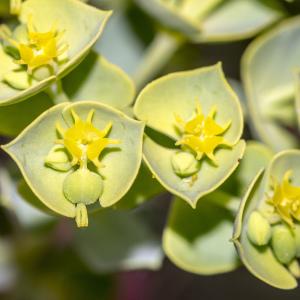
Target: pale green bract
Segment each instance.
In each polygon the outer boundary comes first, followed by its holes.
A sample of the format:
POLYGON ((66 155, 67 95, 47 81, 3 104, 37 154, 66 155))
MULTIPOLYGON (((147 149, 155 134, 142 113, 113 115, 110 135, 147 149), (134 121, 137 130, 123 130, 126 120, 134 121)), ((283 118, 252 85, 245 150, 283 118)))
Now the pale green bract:
POLYGON ((143 123, 133 120, 122 113, 108 106, 94 102, 78 102, 73 104, 69 103, 63 103, 55 106, 46 111, 25 129, 18 137, 3 148, 15 161, 19 167, 28 185, 39 199, 49 208, 55 212, 62 215, 73 218, 76 214, 75 205, 66 199, 63 189, 63 184, 67 176, 73 173, 74 169, 64 172, 58 170, 48 166, 45 161, 49 153, 54 146, 56 141, 60 138, 56 128, 58 122, 65 128, 72 127, 73 121, 70 111, 75 111, 82 120, 86 119, 90 111, 94 109, 93 126, 102 130, 111 121, 112 127, 109 133, 109 139, 119 140, 121 144, 106 147, 100 156, 101 164, 106 166, 99 169, 92 168, 91 170, 97 173, 102 178, 103 190, 100 196, 99 203, 92 206, 91 210, 112 206, 116 203, 126 194, 136 177, 140 166, 142 155, 142 147, 143 123))
POLYGON ((240 257, 244 264, 252 274, 267 283, 275 287, 283 289, 292 289, 297 286, 297 282, 294 276, 298 276, 298 274, 294 273, 296 261, 297 251, 296 240, 293 241, 299 226, 297 222, 294 227, 290 227, 280 217, 268 201, 268 197, 272 192, 272 184, 275 180, 279 182, 283 179, 287 171, 291 171, 292 177, 292 184, 299 187, 300 169, 300 150, 286 150, 279 153, 273 158, 264 172, 260 171, 255 178, 244 197, 239 209, 236 219, 233 237, 235 243, 240 257), (267 246, 260 247, 250 241, 247 235, 248 220, 254 211, 259 211, 268 221, 272 227, 272 239, 267 246))
POLYGON ((172 193, 187 201, 194 209, 199 198, 216 189, 234 171, 243 155, 245 144, 240 138, 243 128, 243 117, 238 98, 226 81, 220 63, 215 66, 171 74, 156 80, 146 86, 138 96, 134 109, 135 114, 138 119, 146 122, 147 126, 156 131, 165 138, 170 138, 169 145, 165 145, 151 135, 146 135, 144 141, 144 159, 150 169, 161 184, 172 193), (175 146, 175 142, 179 140, 182 136, 178 129, 175 116, 179 115, 182 119, 187 120, 192 117, 200 104, 205 117, 215 106, 216 110, 214 119, 217 125, 231 124, 222 135, 228 146, 216 148, 215 159, 218 165, 213 164, 207 157, 202 157, 200 161, 200 169, 195 169, 196 173, 189 177, 183 178, 176 174, 172 165, 172 157, 180 148, 175 146))
POLYGON ((298 147, 299 141, 297 135, 287 128, 297 128, 297 117, 295 109, 295 96, 298 95, 297 80, 296 74, 299 67, 300 53, 300 18, 296 17, 283 22, 268 32, 254 40, 250 45, 244 54, 242 62, 242 74, 252 124, 257 136, 265 143, 270 146, 276 151, 298 147), (288 59, 283 59, 286 55, 286 45, 293 44, 288 53, 288 59))
MULTIPOLYGON (((61 33, 60 43, 64 44, 68 47, 66 53, 64 54, 65 58, 56 68, 56 73, 45 75, 39 80, 29 77, 25 68, 20 68, 20 65, 15 63, 13 57, 6 53, 2 44, 0 48, 0 55, 1 65, 4 64, 0 72, 0 87, 1 91, 0 100, 0 106, 15 103, 23 100, 47 88, 57 80, 63 77, 67 74, 83 60, 99 37, 111 13, 110 11, 103 11, 92 7, 75 0, 54 0, 50 1, 44 0, 28 0, 22 4, 22 6, 19 17, 21 24, 27 24, 30 17, 37 32, 49 32, 54 25, 58 33, 61 33), (77 26, 80 22, 81 26, 77 26)), ((17 37, 20 41, 26 39, 27 30, 20 31, 17 37)))

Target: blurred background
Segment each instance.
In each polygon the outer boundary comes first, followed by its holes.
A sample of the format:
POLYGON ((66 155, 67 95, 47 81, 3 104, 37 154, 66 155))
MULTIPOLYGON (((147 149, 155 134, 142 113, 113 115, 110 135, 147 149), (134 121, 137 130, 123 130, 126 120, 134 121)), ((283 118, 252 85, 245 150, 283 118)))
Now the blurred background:
MULTIPOLYGON (((1 201, 0 212, 0 299, 49 300, 72 299, 136 300, 219 299, 267 299, 280 300, 299 299, 299 289, 291 291, 281 291, 270 287, 256 279, 242 267, 235 271, 227 274, 207 277, 190 274, 177 268, 164 256, 161 247, 161 237, 171 199, 167 193, 153 198, 136 208, 129 210, 111 210, 100 212, 101 216, 91 217, 89 229, 76 229, 73 220, 46 215, 22 200, 22 188, 16 189, 14 182, 21 178, 16 166, 2 151, 0 155, 0 197, 1 201)), ((93 0, 88 3, 103 9, 113 9, 114 13, 95 49, 113 63, 117 64, 130 75, 134 76, 147 48, 153 40, 159 26, 156 21, 144 12, 134 1, 118 0, 93 0)), ((191 69, 216 63, 222 61, 225 74, 230 78, 243 99, 243 93, 240 89, 240 59, 251 39, 241 41, 224 43, 202 44, 185 43, 178 48, 154 76, 159 76, 171 72, 191 69)), ((281 1, 287 16, 300 14, 300 1, 281 1)), ((8 138, 0 137, 0 144, 7 142, 8 138)), ((245 138, 252 138, 246 127, 245 138)))

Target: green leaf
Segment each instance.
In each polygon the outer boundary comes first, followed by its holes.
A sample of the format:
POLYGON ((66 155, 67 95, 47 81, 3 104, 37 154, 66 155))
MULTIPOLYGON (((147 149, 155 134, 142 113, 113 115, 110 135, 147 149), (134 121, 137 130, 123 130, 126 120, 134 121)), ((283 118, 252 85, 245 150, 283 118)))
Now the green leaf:
MULTIPOLYGON (((57 0, 27 0, 22 6, 20 21, 27 24, 29 16, 32 16, 33 22, 36 28, 40 32, 49 31, 52 25, 56 23, 58 32, 64 32, 60 42, 68 44, 68 59, 66 63, 60 65, 56 74, 40 81, 33 81, 32 85, 27 89, 21 91, 13 88, 7 84, 1 83, 1 88, 0 105, 6 105, 21 101, 37 93, 46 88, 57 79, 61 78, 67 74, 81 62, 99 37, 111 12, 99 10, 75 0, 67 0, 63 1, 57 0)), ((1 71, 0 78, 7 72, 1 71)), ((14 63, 16 69, 18 65, 14 63)))
POLYGON ((247 225, 250 214, 255 210, 259 210, 266 215, 270 208, 266 201, 266 194, 269 190, 271 179, 275 178, 280 182, 284 175, 288 170, 292 170, 293 183, 300 185, 300 151, 296 150, 287 150, 280 153, 274 157, 264 174, 260 171, 250 186, 242 202, 237 215, 235 225, 233 237, 241 259, 247 268, 252 274, 268 284, 281 289, 292 289, 297 286, 297 282, 290 272, 277 260, 274 254, 269 246, 261 247, 254 246, 249 240, 247 236, 247 225))
POLYGON ((297 42, 300 36, 300 18, 297 17, 283 22, 271 31, 260 37, 251 43, 244 55, 242 62, 242 72, 248 103, 249 111, 253 122, 253 126, 257 134, 262 141, 277 151, 285 149, 297 147, 299 145, 298 138, 288 130, 286 128, 295 127, 296 123, 295 102, 294 104, 295 90, 295 83, 294 72, 300 65, 300 43, 297 42), (288 59, 283 59, 287 54, 287 47, 292 44, 294 46, 288 49, 288 59))
POLYGON ((238 167, 229 179, 222 185, 221 189, 226 192, 237 197, 242 198, 246 192, 249 186, 253 179, 261 169, 266 167, 271 160, 273 156, 273 152, 265 145, 255 141, 247 141, 246 149, 243 156, 241 162, 238 167))
POLYGON ((197 174, 197 179, 189 178, 184 180, 175 174, 171 164, 171 157, 177 150, 161 146, 150 138, 145 135, 144 142, 144 160, 157 179, 167 190, 188 202, 193 208, 195 208, 199 199, 203 196, 215 190, 228 178, 237 167, 245 149, 245 142, 241 140, 231 149, 223 149, 216 152, 216 157, 220 164, 218 167, 212 166, 210 162, 206 160, 203 161, 200 169, 197 174))
POLYGON ((280 19, 284 15, 280 11, 269 6, 259 0, 237 0, 233 1, 225 1, 203 20, 200 33, 198 39, 201 42, 223 42, 243 39, 251 37, 280 19))
POLYGON ((105 166, 100 172, 103 178, 104 186, 103 193, 100 198, 100 204, 104 207, 111 206, 120 200, 130 188, 138 172, 141 161, 143 124, 129 118, 122 113, 112 108, 96 102, 78 102, 73 104, 67 103, 62 103, 51 108, 45 112, 32 123, 14 140, 3 148, 15 161, 19 167, 27 183, 36 196, 50 209, 59 214, 69 217, 75 217, 75 206, 64 197, 63 190, 63 183, 66 177, 69 173, 57 171, 45 165, 45 159, 58 138, 56 127, 57 121, 65 127, 67 123, 70 127, 74 124, 70 111, 74 110, 83 121, 91 110, 95 110, 93 121, 93 125, 97 128, 102 129, 111 121, 113 126, 109 134, 110 138, 117 139, 121 141, 117 148, 106 148, 101 157, 101 161, 105 166))
POLYGON ((278 20, 282 15, 281 11, 264 3, 264 1, 255 0, 243 0, 227 1, 217 0, 195 1, 182 1, 170 4, 170 1, 158 0, 138 0, 141 6, 148 12, 156 17, 164 25, 182 33, 192 40, 198 42, 223 42, 243 39, 248 38, 256 34, 263 29, 278 20))
POLYGON ((187 271, 203 275, 209 275, 227 272, 235 269, 238 265, 238 258, 233 244, 230 240, 232 233, 233 214, 224 207, 231 201, 232 197, 222 192, 216 192, 202 198, 195 211, 180 199, 176 198, 172 205, 167 225, 164 230, 163 239, 163 247, 165 252, 174 264, 187 271), (218 205, 213 202, 216 197, 218 205))
POLYGON ((152 175, 148 168, 143 164, 142 164, 136 179, 134 183, 126 195, 114 206, 118 209, 130 209, 140 205, 149 200, 154 198, 156 196, 165 191, 163 187, 159 183, 152 175))
POLYGON ((53 105, 52 100, 44 93, 40 93, 30 98, 25 102, 21 102, 17 103, 7 106, 0 107, 0 134, 13 137, 17 135, 38 116, 53 105))
POLYGON ((112 272, 123 270, 132 270, 144 268, 153 269, 158 269, 161 265, 163 257, 159 241, 146 223, 141 219, 137 213, 120 211, 104 210, 95 214, 91 218, 91 223, 89 228, 75 232, 75 242, 74 247, 86 264, 94 271, 103 273, 112 272))
POLYGON ((128 106, 132 103, 134 97, 135 91, 134 85, 131 79, 128 77, 126 73, 116 66, 110 63, 103 57, 92 51, 85 60, 73 71, 69 75, 63 79, 63 87, 65 92, 72 101, 82 101, 86 100, 95 101, 110 105, 110 106, 121 109, 128 106))

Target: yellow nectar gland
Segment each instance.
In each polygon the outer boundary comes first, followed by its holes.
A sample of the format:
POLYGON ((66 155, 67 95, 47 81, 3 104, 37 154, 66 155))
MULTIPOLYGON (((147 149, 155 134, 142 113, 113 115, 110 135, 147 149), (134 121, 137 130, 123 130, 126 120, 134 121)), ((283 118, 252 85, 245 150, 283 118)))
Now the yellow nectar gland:
POLYGON ((65 130, 57 123, 57 129, 59 133, 63 139, 57 140, 57 143, 62 144, 68 151, 72 157, 72 161, 71 163, 73 166, 77 164, 81 167, 85 167, 88 160, 92 162, 97 168, 103 167, 99 160, 99 156, 104 149, 106 147, 111 144, 118 144, 121 142, 118 140, 106 138, 107 134, 108 134, 112 127, 112 122, 108 123, 104 129, 100 130, 94 127, 92 123, 92 119, 94 114, 94 110, 91 110, 88 115, 86 121, 81 120, 77 114, 73 110, 71 111, 74 121, 74 125, 66 130, 65 130))
POLYGON ((294 226, 293 219, 300 221, 300 186, 293 186, 290 182, 290 178, 292 173, 291 169, 285 173, 281 184, 274 179, 273 180, 273 193, 272 197, 268 198, 267 203, 272 205, 281 218, 289 225, 292 227, 294 226))
POLYGON ((224 137, 220 136, 230 127, 231 121, 227 122, 224 126, 220 126, 214 119, 216 112, 216 106, 213 107, 207 116, 203 115, 201 107, 199 103, 197 103, 196 110, 196 115, 187 121, 185 121, 179 116, 175 114, 175 118, 180 127, 182 134, 182 138, 176 142, 176 145, 186 146, 192 150, 196 155, 196 159, 199 160, 205 155, 217 166, 217 162, 214 153, 215 149, 219 146, 223 145, 224 146, 232 147, 232 145, 225 141, 224 137))
POLYGON ((54 60, 67 51, 68 45, 66 44, 58 45, 58 42, 61 37, 63 32, 58 33, 54 25, 52 27, 49 32, 37 32, 33 26, 32 17, 30 16, 27 24, 28 40, 28 44, 20 43, 10 38, 6 39, 19 50, 20 59, 15 61, 17 63, 23 65, 27 65, 27 71, 30 75, 34 69, 46 65, 53 65, 54 60))

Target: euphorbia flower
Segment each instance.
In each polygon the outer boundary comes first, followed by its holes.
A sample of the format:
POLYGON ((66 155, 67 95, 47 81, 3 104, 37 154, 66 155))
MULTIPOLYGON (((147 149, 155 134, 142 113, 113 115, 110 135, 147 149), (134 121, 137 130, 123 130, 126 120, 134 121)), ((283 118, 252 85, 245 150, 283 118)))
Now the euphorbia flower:
POLYGON ((231 121, 227 122, 224 126, 220 126, 214 119, 217 109, 215 105, 206 117, 203 115, 201 107, 199 102, 196 107, 196 115, 187 121, 184 121, 179 115, 175 115, 176 120, 180 125, 183 135, 181 139, 176 142, 176 145, 186 146, 196 153, 196 159, 199 160, 205 155, 216 164, 217 164, 214 152, 216 148, 222 145, 231 147, 232 145, 224 140, 224 139, 221 135, 230 127, 231 121))
POLYGON ((57 129, 63 139, 58 140, 56 143, 63 144, 68 151, 72 156, 72 165, 80 164, 81 166, 87 163, 87 160, 89 160, 97 167, 103 167, 99 160, 99 156, 102 151, 106 147, 110 144, 118 144, 120 140, 105 138, 109 132, 112 126, 110 121, 102 131, 94 127, 92 123, 92 119, 94 114, 94 110, 91 110, 88 115, 86 121, 81 120, 74 110, 71 111, 75 122, 73 126, 66 130, 61 127, 59 123, 57 125, 57 129))
POLYGON ((272 196, 268 199, 268 203, 274 206, 275 210, 284 221, 292 227, 294 226, 293 218, 300 221, 300 187, 292 185, 290 182, 292 171, 288 170, 284 175, 282 183, 278 183, 274 178, 273 181, 273 187, 274 191, 272 196))
POLYGON ((45 32, 37 32, 34 27, 32 19, 31 15, 28 20, 27 29, 27 35, 28 43, 20 43, 8 37, 9 42, 19 50, 20 59, 15 61, 17 64, 27 65, 27 70, 29 74, 36 68, 45 65, 51 65, 54 69, 54 63, 60 56, 66 52, 68 45, 64 44, 59 45, 59 40, 63 33, 56 30, 55 25, 52 25, 52 27, 49 31, 45 32))

